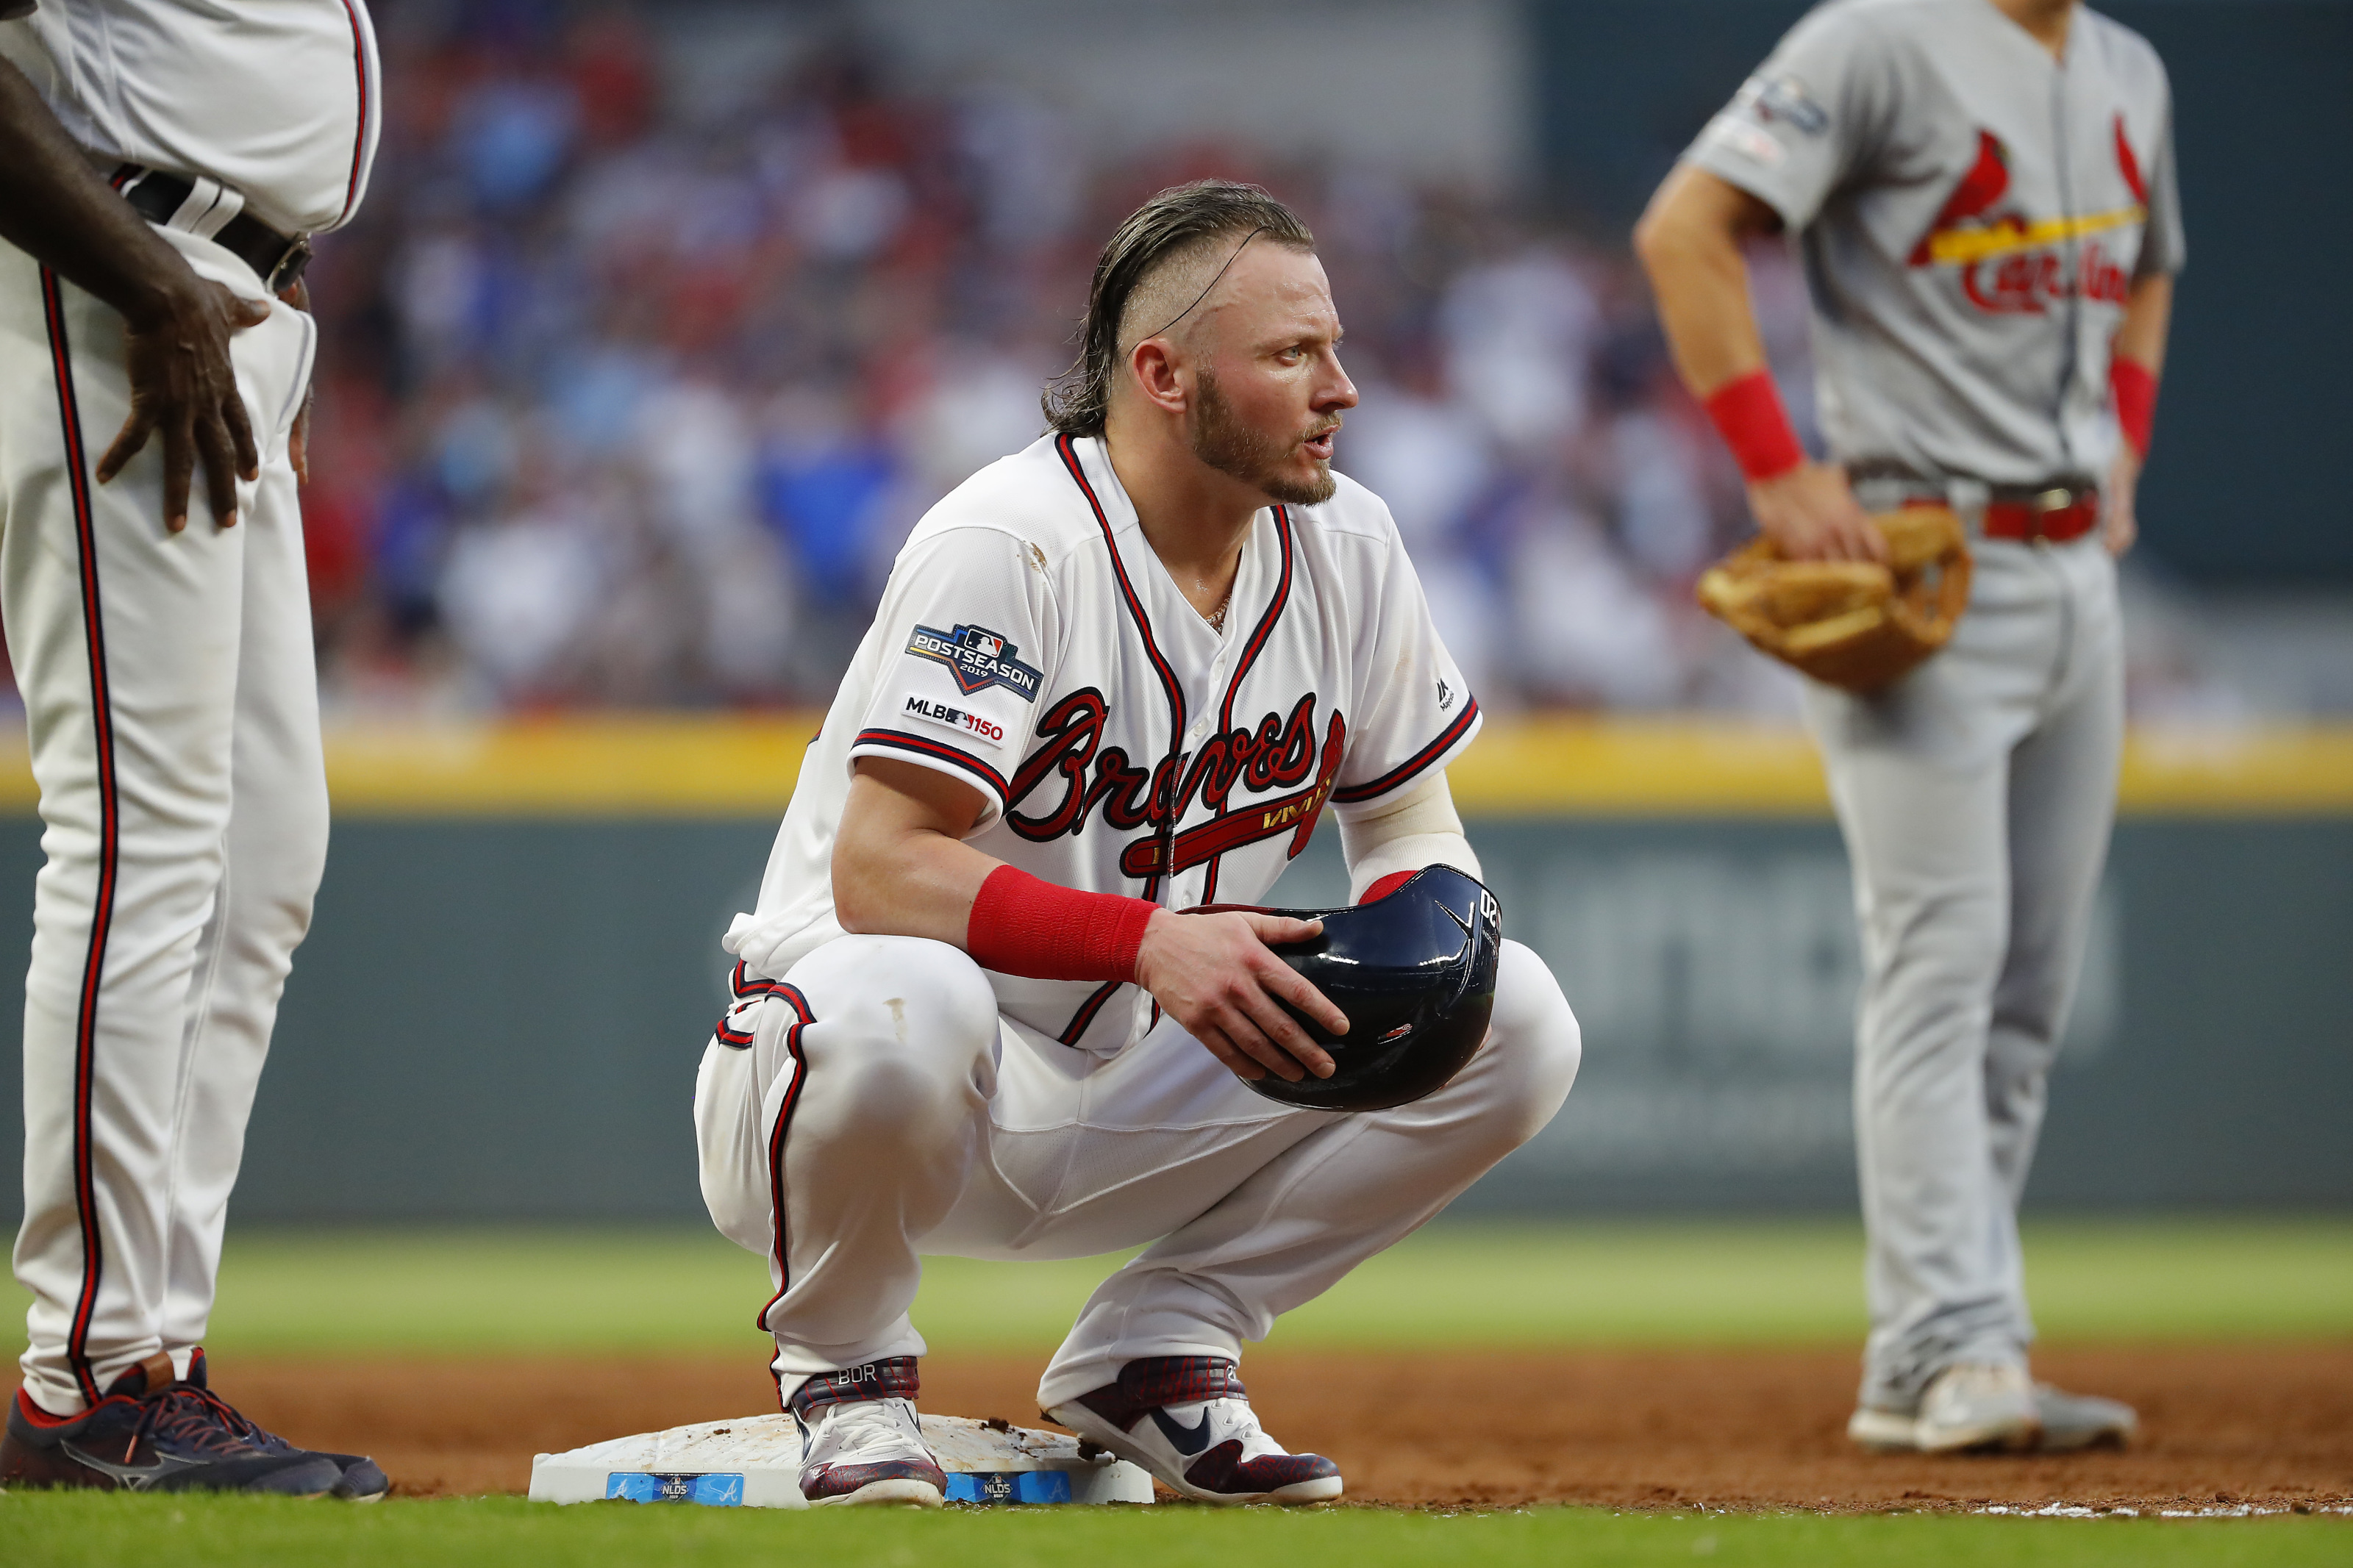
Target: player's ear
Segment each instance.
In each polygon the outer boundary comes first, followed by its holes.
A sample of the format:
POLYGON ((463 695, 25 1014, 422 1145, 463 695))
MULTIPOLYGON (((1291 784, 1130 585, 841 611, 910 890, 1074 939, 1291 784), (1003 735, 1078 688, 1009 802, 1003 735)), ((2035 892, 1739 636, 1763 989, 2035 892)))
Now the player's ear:
POLYGON ((1148 402, 1168 413, 1182 414, 1189 400, 1189 376, 1186 375, 1177 352, 1166 337, 1153 337, 1137 343, 1129 357, 1129 368, 1137 390, 1148 402))

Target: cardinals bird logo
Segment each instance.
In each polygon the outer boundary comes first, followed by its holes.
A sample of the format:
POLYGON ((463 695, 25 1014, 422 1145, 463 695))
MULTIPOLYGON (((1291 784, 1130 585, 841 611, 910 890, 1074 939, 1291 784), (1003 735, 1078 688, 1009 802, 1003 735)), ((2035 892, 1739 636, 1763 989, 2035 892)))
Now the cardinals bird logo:
POLYGON ((2030 217, 2010 202, 2013 161, 2010 150, 1990 131, 1978 131, 1977 156, 1906 258, 1911 268, 1957 267, 1963 291, 1971 302, 1987 312, 2042 314, 2052 300, 2071 296, 2122 303, 2129 289, 2129 255, 2121 265, 2094 237, 2146 223, 2147 186, 2119 114, 2114 118, 2113 139, 2118 171, 2132 199, 2130 205, 2080 216, 2030 217), (2088 240, 2073 258, 2063 257, 2058 247, 2088 240))

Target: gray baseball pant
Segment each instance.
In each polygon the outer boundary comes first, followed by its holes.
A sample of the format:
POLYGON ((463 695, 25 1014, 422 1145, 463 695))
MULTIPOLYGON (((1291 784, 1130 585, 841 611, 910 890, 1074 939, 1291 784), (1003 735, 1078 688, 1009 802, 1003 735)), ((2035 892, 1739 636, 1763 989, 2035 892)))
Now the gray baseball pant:
POLYGON ((2049 1073, 2073 997, 2111 828, 2123 728, 2123 663, 2115 565, 2094 534, 2055 547, 1978 539, 1971 603, 1947 647, 1884 693, 1867 699, 1810 681, 1805 710, 1823 757, 1853 874, 1862 957, 1854 1098, 1871 1324, 1861 1398, 1873 1407, 1909 1412, 1936 1372, 1961 1362, 2024 1364, 2032 1336, 2015 1219, 2044 1112, 2049 1073))

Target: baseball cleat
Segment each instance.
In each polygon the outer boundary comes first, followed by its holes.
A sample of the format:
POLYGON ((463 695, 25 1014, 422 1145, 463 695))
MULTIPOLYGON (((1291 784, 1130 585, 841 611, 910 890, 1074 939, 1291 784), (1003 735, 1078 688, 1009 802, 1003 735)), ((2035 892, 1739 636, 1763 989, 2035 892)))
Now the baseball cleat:
POLYGON ((1915 1424, 1915 1446, 1924 1453, 1947 1453, 1977 1449, 2012 1451, 2033 1449, 2042 1438, 2042 1423, 2034 1391, 2024 1367, 2006 1364, 1964 1363, 1946 1367, 1926 1385, 1915 1424))
POLYGON ((1846 1432, 1851 1441, 1868 1450, 1880 1453, 1915 1451, 1918 1447, 1915 1415, 1866 1405, 1858 1407, 1850 1417, 1846 1432))
MULTIPOLYGON (((303 1450, 222 1403, 239 1436, 265 1451, 281 1455, 322 1458, 336 1465, 340 1478, 328 1495, 353 1502, 375 1502, 387 1494, 390 1485, 387 1476, 372 1458, 332 1452, 303 1450)), ((199 1390, 208 1390, 208 1363, 201 1346, 193 1350, 187 1382, 199 1390)))
POLYGON ((61 1488, 138 1491, 222 1490, 306 1497, 325 1496, 337 1486, 343 1473, 328 1458, 298 1450, 274 1450, 253 1441, 251 1424, 200 1385, 174 1379, 168 1354, 157 1353, 117 1378, 99 1403, 72 1417, 58 1418, 42 1411, 20 1390, 9 1411, 5 1440, 0 1440, 0 1488, 61 1488))
POLYGON ((1231 1361, 1208 1357, 1162 1357, 1130 1362, 1116 1381, 1044 1412, 1047 1418, 1145 1469, 1185 1498, 1216 1504, 1325 1502, 1341 1497, 1345 1486, 1336 1464, 1318 1455, 1291 1455, 1261 1428, 1231 1361))
POLYGON ((2047 1384, 2036 1384, 2032 1394, 2042 1427, 2042 1452, 2070 1452, 2098 1446, 2126 1447, 2137 1433, 2137 1415, 2131 1406, 2112 1399, 2067 1393, 2047 1384))
POLYGON ((786 1403, 802 1435, 803 1455, 798 1485, 810 1506, 853 1505, 942 1506, 947 1479, 922 1436, 914 1399, 920 1385, 914 1357, 899 1357, 807 1377, 786 1403))

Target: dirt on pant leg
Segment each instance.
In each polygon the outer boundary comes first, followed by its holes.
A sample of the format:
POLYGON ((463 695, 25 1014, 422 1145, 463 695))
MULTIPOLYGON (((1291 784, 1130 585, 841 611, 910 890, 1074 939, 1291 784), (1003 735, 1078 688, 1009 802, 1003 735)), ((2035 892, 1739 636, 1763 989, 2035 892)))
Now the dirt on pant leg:
MULTIPOLYGON (((1874 1456, 1857 1451, 1843 1436, 1857 1372, 1847 1350, 1504 1352, 1456 1355, 1270 1352, 1246 1357, 1242 1374, 1267 1428, 1290 1448, 1327 1454, 1342 1465, 1354 1500, 1407 1506, 1573 1502, 1617 1507, 1871 1510, 2076 1504, 2143 1508, 2353 1504, 2353 1345, 2170 1346, 2042 1351, 2035 1373, 2068 1388, 2122 1398, 2140 1410, 2143 1436, 2130 1449, 2045 1457, 1874 1456)), ((673 1426, 775 1411, 775 1392, 755 1344, 741 1358, 306 1359, 216 1358, 214 1385, 259 1421, 304 1446, 374 1454, 406 1497, 524 1491, 533 1454, 673 1426)), ((923 1362, 922 1405, 929 1411, 1039 1425, 1033 1392, 1042 1358, 937 1354, 923 1362)))

